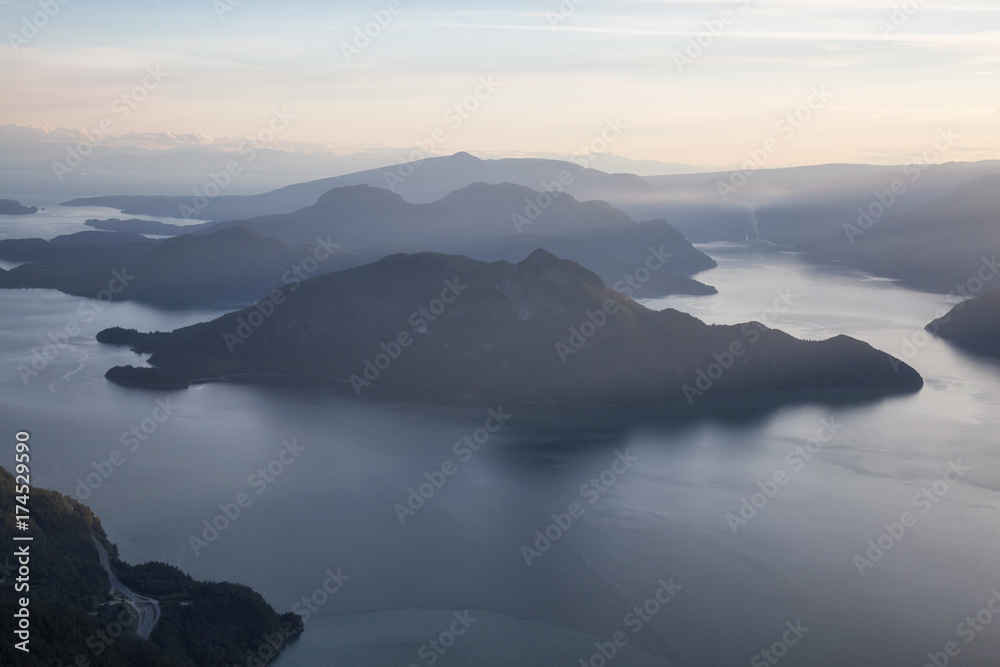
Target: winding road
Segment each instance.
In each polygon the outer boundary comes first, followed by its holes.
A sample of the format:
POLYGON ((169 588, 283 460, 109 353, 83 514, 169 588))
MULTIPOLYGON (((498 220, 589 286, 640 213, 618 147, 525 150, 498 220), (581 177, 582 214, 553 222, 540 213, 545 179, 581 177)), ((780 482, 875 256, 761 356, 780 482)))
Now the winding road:
POLYGON ((159 603, 155 600, 137 594, 122 583, 111 570, 109 556, 105 548, 96 538, 92 536, 102 565, 108 574, 111 585, 110 595, 115 595, 116 590, 124 599, 127 603, 135 609, 138 615, 137 634, 141 639, 149 639, 152 632, 161 615, 159 603))

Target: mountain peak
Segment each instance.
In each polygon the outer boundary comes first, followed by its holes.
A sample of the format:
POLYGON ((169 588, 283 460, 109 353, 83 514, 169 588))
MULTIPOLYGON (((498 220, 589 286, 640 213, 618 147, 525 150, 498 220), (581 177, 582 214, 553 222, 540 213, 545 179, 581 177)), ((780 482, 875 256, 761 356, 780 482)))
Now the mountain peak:
POLYGON ((563 264, 565 261, 544 249, 539 248, 535 250, 524 260, 520 264, 524 265, 539 266, 551 266, 563 264))
MULTIPOLYGON (((538 195, 538 192, 527 186, 507 182, 497 183, 476 182, 465 186, 446 195, 436 203, 448 205, 463 202, 469 202, 480 205, 509 205, 515 202, 520 203, 523 198, 532 198, 538 195)), ((567 201, 573 198, 567 194, 563 196, 567 201)))
POLYGON ((348 203, 354 205, 378 202, 385 202, 404 203, 402 197, 384 188, 379 188, 364 184, 337 187, 330 190, 320 196, 315 205, 321 207, 341 205, 348 203))
POLYGON ((575 262, 561 258, 544 249, 538 248, 531 253, 528 257, 516 265, 519 275, 523 277, 531 276, 530 280, 540 280, 547 284, 555 285, 562 290, 574 285, 593 295, 603 294, 607 286, 598 275, 575 262))

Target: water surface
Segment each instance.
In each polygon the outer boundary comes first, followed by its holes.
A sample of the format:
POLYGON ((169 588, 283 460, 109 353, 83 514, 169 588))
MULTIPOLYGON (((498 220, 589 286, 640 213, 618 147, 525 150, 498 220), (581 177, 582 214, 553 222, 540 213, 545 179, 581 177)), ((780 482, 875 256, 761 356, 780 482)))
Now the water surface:
MULTIPOLYGON (((102 379, 109 366, 143 360, 126 350, 97 345, 93 335, 108 325, 166 330, 208 318, 213 312, 166 313, 134 304, 105 305, 49 291, 0 291, 0 420, 9 431, 32 431, 35 484, 86 498, 128 561, 164 560, 199 578, 236 581, 256 588, 281 612, 314 595, 337 569, 350 578, 311 613, 304 636, 273 664, 279 667, 340 664, 429 665, 424 643, 448 630, 456 612, 468 610, 478 620, 436 661, 437 665, 578 665, 620 631, 629 643, 609 664, 740 665, 782 639, 790 622, 809 629, 780 661, 789 665, 921 665, 950 640, 960 643, 957 665, 992 665, 1000 646, 1000 624, 986 627, 967 644, 956 626, 985 606, 1000 583, 1000 368, 918 334, 949 300, 837 268, 812 266, 798 255, 709 246, 720 267, 700 276, 720 289, 718 296, 663 299, 646 305, 679 308, 715 324, 760 320, 807 339, 847 333, 900 356, 905 339, 922 343, 910 362, 928 381, 919 394, 853 404, 776 406, 757 397, 725 401, 725 420, 679 406, 653 411, 545 411, 513 405, 496 406, 512 417, 466 462, 452 447, 485 423, 485 407, 356 401, 324 390, 214 384, 174 393, 126 390, 102 379), (450 460, 458 470, 403 524, 394 507, 450 460), (855 559, 908 511, 916 521, 862 577, 855 559), (529 566, 522 550, 575 502, 584 512, 529 566), (190 541, 242 492, 253 500, 207 547, 193 548, 190 541), (728 518, 780 471, 788 481, 735 533, 728 518), (71 321, 82 329, 24 382, 18 372, 71 321), (957 462, 969 470, 923 513, 913 499, 957 462), (806 462, 790 464, 788 454, 817 436, 823 424, 836 424, 837 434, 806 462), (664 581, 680 589, 636 630, 634 608, 655 599, 664 581), (95 489, 79 486, 118 449, 126 461, 95 489), (291 441, 304 450, 267 483, 262 476, 291 441), (597 494, 581 488, 602 476, 615 482, 597 494), (792 303, 784 313, 767 314, 782 293, 792 303), (620 453, 635 462, 611 477, 620 453)), ((13 464, 7 447, 0 463, 13 464)))

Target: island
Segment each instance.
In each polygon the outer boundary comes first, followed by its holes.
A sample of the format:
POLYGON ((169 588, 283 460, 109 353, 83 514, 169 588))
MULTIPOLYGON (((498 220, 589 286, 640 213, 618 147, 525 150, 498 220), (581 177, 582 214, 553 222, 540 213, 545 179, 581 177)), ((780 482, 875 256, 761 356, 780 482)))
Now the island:
POLYGON ((35 206, 29 207, 22 206, 19 201, 7 199, 0 199, 0 215, 29 215, 37 213, 39 209, 35 206))
MULTIPOLYGON (((358 396, 390 395, 404 398, 517 402, 559 406, 646 406, 747 392, 799 392, 861 389, 885 392, 917 391, 924 381, 912 367, 860 341, 842 335, 825 341, 801 341, 758 322, 714 327, 677 310, 653 311, 605 285, 597 275, 575 263, 538 249, 521 262, 482 262, 461 256, 427 253, 392 255, 374 263, 306 280, 295 293, 266 296, 254 305, 211 321, 169 332, 144 333, 118 328, 102 331, 98 340, 150 355, 148 363, 160 373, 146 373, 153 388, 165 381, 196 383, 228 379, 264 382, 276 379, 331 383, 358 396)), ((108 371, 108 380, 143 385, 143 375, 121 368, 108 371)))

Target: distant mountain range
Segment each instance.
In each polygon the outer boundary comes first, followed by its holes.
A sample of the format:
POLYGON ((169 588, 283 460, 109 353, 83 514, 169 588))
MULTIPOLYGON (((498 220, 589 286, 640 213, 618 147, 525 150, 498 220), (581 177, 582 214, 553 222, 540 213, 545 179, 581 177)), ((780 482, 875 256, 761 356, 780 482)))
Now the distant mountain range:
MULTIPOLYGON (((633 174, 643 177, 697 173, 717 172, 721 168, 717 166, 693 165, 681 163, 646 159, 636 160, 609 153, 588 154, 584 159, 589 167, 608 173, 622 173, 633 174)), ((582 156, 555 156, 554 159, 580 163, 582 156)))
POLYGON ((267 238, 244 228, 233 228, 201 236, 182 236, 158 242, 128 233, 83 232, 46 241, 39 239, 0 240, 0 259, 25 263, 6 271, 0 270, 0 289, 35 288, 56 289, 68 294, 107 301, 133 300, 167 308, 216 307, 233 307, 245 304, 278 287, 293 288, 306 278, 357 264, 358 260, 344 254, 333 244, 320 237, 312 244, 294 248, 277 239, 267 238))
MULTIPOLYGON (((52 178, 52 163, 66 161, 67 147, 85 139, 78 133, 48 128, 43 136, 12 138, 0 128, 0 167, 7 192, 39 194, 59 194, 66 197, 99 195, 111 191, 121 194, 143 194, 151 192, 190 197, 194 189, 203 189, 211 174, 225 170, 226 164, 234 159, 239 165, 239 175, 226 189, 226 194, 245 194, 269 191, 293 183, 300 183, 373 169, 388 168, 406 161, 405 155, 413 153, 411 148, 385 148, 347 154, 332 153, 319 146, 299 146, 297 151, 279 143, 240 150, 234 142, 226 148, 201 144, 165 149, 151 149, 128 146, 97 145, 87 157, 86 168, 73 171, 56 184, 52 178)), ((642 176, 710 171, 714 169, 650 160, 634 160, 608 153, 586 155, 590 167, 609 173, 628 173, 642 176)), ((570 161, 581 161, 581 156, 544 155, 537 158, 570 161)), ((188 137, 195 141, 204 141, 206 137, 188 137)))
POLYGON ((860 341, 843 336, 820 342, 801 341, 757 323, 713 327, 676 310, 653 311, 606 287, 598 276, 578 265, 539 249, 520 263, 476 261, 465 257, 429 253, 390 256, 372 264, 310 279, 299 290, 208 322, 167 333, 146 334, 117 328, 100 332, 98 340, 150 354, 154 369, 115 368, 108 372, 109 379, 128 385, 169 387, 227 378, 263 381, 279 377, 333 382, 360 395, 386 393, 409 397, 527 402, 551 405, 653 405, 739 392, 850 389, 909 392, 923 386, 917 371, 860 341))
MULTIPOLYGON (((1000 173, 1000 161, 888 166, 836 164, 786 168, 670 174, 640 177, 632 173, 607 173, 602 167, 626 167, 630 164, 599 157, 585 160, 586 168, 573 161, 531 158, 483 160, 463 152, 450 156, 430 158, 420 162, 383 167, 292 185, 258 195, 242 197, 222 195, 206 201, 206 207, 190 211, 192 217, 220 221, 291 212, 314 204, 323 193, 340 186, 361 185, 390 189, 412 203, 429 203, 474 183, 514 183, 540 191, 559 181, 560 174, 571 179, 565 190, 581 200, 604 200, 637 220, 667 218, 693 242, 740 241, 747 237, 785 244, 803 238, 820 236, 840 228, 859 205, 870 203, 876 192, 889 188, 894 180, 902 179, 907 189, 894 205, 894 213, 907 212, 982 176, 1000 173), (788 219, 800 209, 807 214, 788 219)), ((182 206, 192 207, 192 197, 136 196, 108 196, 71 200, 65 205, 114 207, 126 213, 182 218, 182 206)))
MULTIPOLYGON (((558 186, 578 199, 603 201, 636 220, 666 220, 691 242, 729 241, 796 249, 822 261, 831 259, 856 268, 899 279, 917 288, 946 292, 972 270, 984 251, 994 250, 1000 241, 990 230, 989 220, 1000 218, 1000 202, 993 184, 1000 175, 1000 161, 932 164, 917 160, 905 167, 837 164, 779 169, 748 168, 745 172, 694 173, 645 177, 606 173, 565 161, 534 159, 481 160, 463 152, 450 156, 308 182, 249 197, 219 197, 209 200, 197 215, 217 221, 258 219, 262 214, 277 216, 311 208, 332 188, 362 185, 393 191, 409 203, 438 204, 478 182, 491 184, 512 183, 541 193, 558 186)), ((110 205, 129 213, 175 216, 191 199, 163 197, 104 197, 71 201, 70 205, 110 205)), ((391 239, 384 248, 410 252, 421 250, 456 252, 486 259, 513 257, 470 246, 428 244, 422 247, 395 245, 391 239)), ((574 255, 572 247, 552 245, 548 249, 598 269, 593 253, 574 255)), ((670 285, 663 289, 676 291, 685 288, 670 285)), ((514 243, 511 247, 522 253, 525 248, 514 243)), ((599 269, 609 283, 613 276, 599 269)))
POLYGON ((380 168, 293 185, 259 195, 243 196, 220 196, 206 200, 203 207, 192 197, 136 196, 112 196, 72 199, 65 206, 105 206, 118 209, 127 214, 160 217, 191 217, 214 221, 245 219, 292 212, 315 204, 322 195, 336 188, 363 185, 390 190, 412 204, 435 202, 456 191, 477 183, 497 185, 509 182, 539 191, 562 189, 582 200, 606 200, 653 192, 647 181, 632 174, 610 174, 565 161, 530 158, 483 160, 466 153, 458 153, 452 156, 429 158, 421 162, 380 168))
POLYGON ((666 217, 693 242, 761 240, 784 245, 796 245, 803 241, 842 233, 842 227, 858 218, 858 207, 867 207, 877 201, 876 195, 891 189, 896 181, 900 181, 891 210, 892 215, 906 213, 981 177, 1000 173, 1000 160, 969 163, 915 164, 903 166, 884 166, 849 164, 832 164, 789 168, 678 175, 645 178, 655 192, 645 199, 609 198, 609 202, 636 218, 666 217))
POLYGON ((713 259, 696 249, 664 219, 637 224, 622 212, 600 201, 580 202, 568 193, 552 195, 509 183, 493 185, 476 182, 429 204, 412 204, 388 190, 362 185, 340 187, 323 193, 314 204, 293 212, 225 222, 173 227, 147 221, 88 221, 89 225, 106 229, 168 233, 205 234, 240 227, 298 246, 327 236, 338 243, 342 251, 357 256, 356 266, 395 253, 428 251, 467 255, 480 260, 519 260, 537 248, 545 248, 593 269, 612 286, 626 280, 632 296, 657 297, 675 294, 704 295, 716 290, 689 277, 717 266, 713 259))
MULTIPOLYGON (((905 167, 837 164, 777 169, 748 168, 745 172, 694 173, 641 177, 631 174, 611 174, 592 169, 567 161, 532 159, 481 160, 463 152, 450 156, 308 182, 249 197, 216 197, 195 215, 217 221, 255 218, 264 215, 287 214, 313 205, 331 188, 360 185, 392 190, 410 203, 436 202, 475 183, 512 183, 543 192, 564 178, 566 191, 581 200, 602 200, 636 220, 666 219, 691 242, 721 241, 763 243, 800 250, 819 259, 835 259, 856 267, 905 280, 916 287, 947 292, 968 263, 976 261, 983 226, 968 216, 1000 216, 998 202, 959 188, 974 187, 975 180, 1000 174, 1000 161, 932 164, 915 161, 905 167), (958 241, 944 249, 920 217, 933 214, 948 220, 958 241), (871 216, 877 228, 860 239, 849 232, 852 225, 867 224, 865 215, 871 216), (972 195, 980 206, 975 212, 959 198, 972 195), (941 203, 919 214, 915 211, 939 199, 941 203), (911 219, 914 224, 910 232, 901 230, 911 219), (927 271, 920 267, 937 266, 940 259, 944 266, 927 271), (952 216, 949 209, 955 205, 962 213, 952 216), (894 247, 889 236, 902 241, 894 247)), ((134 214, 176 216, 192 199, 163 197, 103 197, 70 201, 69 205, 106 205, 134 214)))
MULTIPOLYGON (((945 196, 928 202, 909 212, 895 215, 895 208, 874 198, 844 222, 837 231, 823 238, 802 242, 799 247, 816 257, 836 260, 875 274, 899 279, 911 286, 926 290, 961 294, 969 282, 977 280, 984 266, 992 277, 996 272, 989 263, 1000 253, 1000 174, 977 179, 956 189, 945 196)), ((983 281, 979 289, 991 290, 1000 288, 1000 279, 983 281)), ((884 199, 887 203, 893 195, 889 193, 884 199)))

